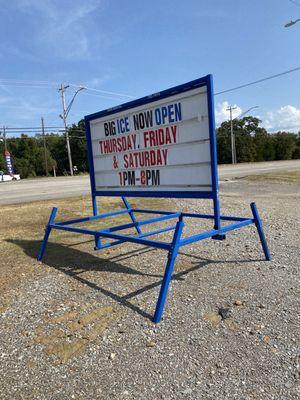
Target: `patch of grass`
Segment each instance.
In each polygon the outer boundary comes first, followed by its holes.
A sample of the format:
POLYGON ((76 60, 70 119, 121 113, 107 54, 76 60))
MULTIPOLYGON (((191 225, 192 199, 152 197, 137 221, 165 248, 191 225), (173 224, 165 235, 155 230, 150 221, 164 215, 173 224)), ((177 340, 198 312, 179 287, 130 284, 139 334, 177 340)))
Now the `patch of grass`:
POLYGON ((245 179, 253 181, 266 181, 287 182, 300 182, 300 170, 289 170, 285 171, 279 171, 262 174, 256 175, 247 176, 243 179, 245 179))
MULTIPOLYGON (((0 301, 0 312, 5 309, 9 297, 5 295, 9 292, 14 295, 22 282, 42 272, 40 266, 36 259, 50 213, 53 206, 58 207, 56 221, 60 221, 92 215, 92 207, 90 195, 75 198, 41 201, 23 204, 0 206, 0 291, 2 295, 0 301)), ((64 259, 68 262, 68 247, 79 242, 83 242, 83 251, 93 251, 93 238, 89 236, 82 236, 75 233, 55 230, 51 233, 50 242, 59 244, 51 251, 58 260, 64 259)), ((132 207, 140 208, 169 209, 172 203, 162 199, 136 199, 129 199, 132 207)), ((86 223, 85 226, 98 229, 131 222, 128 213, 106 219, 86 223)), ((105 197, 98 201, 99 213, 119 210, 124 208, 122 201, 118 198, 105 197)), ((73 251, 73 255, 83 258, 81 263, 87 262, 85 253, 73 251)), ((150 215, 139 215, 140 220, 150 215)))

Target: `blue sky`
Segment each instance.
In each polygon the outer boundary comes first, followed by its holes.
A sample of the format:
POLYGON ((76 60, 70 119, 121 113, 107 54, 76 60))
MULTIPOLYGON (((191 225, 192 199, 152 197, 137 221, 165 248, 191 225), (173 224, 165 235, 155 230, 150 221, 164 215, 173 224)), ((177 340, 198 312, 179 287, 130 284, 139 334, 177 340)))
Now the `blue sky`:
MULTIPOLYGON (((127 0, 0 0, 1 9, 0 42, 1 65, 0 70, 0 126, 16 127, 40 125, 40 117, 44 116, 46 125, 62 125, 60 118, 61 104, 57 88, 59 83, 83 84, 96 89, 139 97, 212 73, 214 78, 216 92, 300 66, 300 23, 285 29, 284 24, 292 19, 300 18, 300 0, 294 0, 299 6, 288 0, 153 0, 149 1, 127 0)), ((233 92, 215 97, 216 115, 218 123, 227 118, 226 105, 231 104, 237 105, 236 115, 256 105, 260 107, 252 112, 264 120, 264 124, 270 131, 279 129, 300 130, 300 71, 292 74, 233 92)), ((67 122, 77 122, 85 115, 128 101, 129 97, 92 91, 78 93, 67 122)), ((72 97, 75 87, 70 87, 67 92, 68 100, 72 97)))

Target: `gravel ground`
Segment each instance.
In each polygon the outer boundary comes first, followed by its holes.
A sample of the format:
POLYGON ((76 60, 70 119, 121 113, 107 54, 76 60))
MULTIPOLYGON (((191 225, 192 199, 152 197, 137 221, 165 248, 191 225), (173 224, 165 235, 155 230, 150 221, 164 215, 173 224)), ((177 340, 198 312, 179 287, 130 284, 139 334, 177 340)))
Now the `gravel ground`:
MULTIPOLYGON (((254 226, 230 233, 225 241, 206 240, 183 248, 177 261, 163 320, 159 325, 153 324, 149 318, 153 313, 166 260, 166 252, 128 244, 98 253, 93 252, 93 243, 86 237, 57 232, 52 235, 43 264, 36 263, 35 258, 39 244, 23 226, 19 239, 10 240, 16 258, 21 253, 32 266, 33 271, 30 277, 22 280, 17 289, 11 293, 10 303, 0 311, 0 399, 7 399, 187 399, 237 399, 286 400, 299 398, 299 318, 299 247, 300 188, 296 184, 260 183, 240 181, 223 184, 221 202, 223 215, 250 216, 249 202, 255 199, 259 208, 273 258, 273 262, 265 262, 254 226)), ((207 212, 211 211, 206 201, 169 201, 168 208, 207 212)), ((212 226, 208 223, 195 222, 186 227, 185 234, 191 234, 212 226)), ((41 237, 42 231, 34 233, 34 237, 41 237)))

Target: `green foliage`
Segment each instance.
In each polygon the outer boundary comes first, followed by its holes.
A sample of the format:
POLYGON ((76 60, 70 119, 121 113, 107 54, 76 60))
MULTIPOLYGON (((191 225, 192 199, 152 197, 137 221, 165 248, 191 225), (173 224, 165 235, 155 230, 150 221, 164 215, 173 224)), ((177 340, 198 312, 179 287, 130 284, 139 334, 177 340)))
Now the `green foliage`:
MULTIPOLYGON (((30 137, 26 135, 22 135, 18 138, 10 138, 7 142, 8 149, 12 155, 15 173, 20 174, 22 178, 46 175, 46 160, 49 175, 53 175, 53 167, 58 175, 69 174, 69 165, 67 153, 65 136, 56 134, 51 134, 46 136, 46 153, 44 146, 44 138, 40 134, 34 137, 30 137)), ((86 149, 86 143, 84 131, 84 121, 80 121, 78 125, 73 125, 69 130, 70 143, 73 161, 74 165, 78 167, 78 172, 88 172, 88 163, 86 149)), ((0 169, 6 170, 5 160, 3 156, 4 150, 4 145, 0 141, 0 169)))
POLYGON ((275 146, 276 154, 276 160, 286 160, 291 159, 296 148, 296 139, 297 141, 296 135, 295 135, 291 133, 283 132, 279 132, 275 134, 274 135, 275 146))
MULTIPOLYGON (((250 116, 240 119, 233 119, 233 130, 236 146, 237 162, 269 161, 276 160, 284 160, 300 158, 300 140, 299 135, 287 132, 268 133, 265 129, 259 126, 261 122, 258 118, 250 116)), ((217 130, 217 137, 218 159, 219 163, 232 163, 231 146, 231 130, 230 121, 224 121, 217 130)))
MULTIPOLYGON (((240 119, 233 120, 233 131, 235 136, 237 159, 238 162, 267 161, 277 160, 300 159, 300 133, 296 134, 285 132, 280 132, 269 134, 265 129, 260 126, 261 121, 255 117, 250 116, 240 119)), ((8 138, 7 143, 8 149, 12 155, 15 173, 20 174, 22 178, 41 176, 46 176, 44 138, 40 135, 33 137, 22 135, 21 137, 15 138, 8 138)), ((57 175, 65 175, 69 173, 69 164, 68 160, 65 135, 51 134, 46 136, 46 156, 49 175, 53 175, 53 168, 55 168, 57 175)), ((77 125, 73 125, 69 129, 69 134, 73 165, 77 167, 77 171, 80 173, 88 172, 88 164, 86 144, 84 129, 84 122, 82 119, 77 125)), ((217 130, 218 163, 222 164, 231 163, 231 143, 230 122, 225 120, 217 130)), ((0 141, 0 170, 6 171, 6 165, 4 157, 4 143, 0 141)))

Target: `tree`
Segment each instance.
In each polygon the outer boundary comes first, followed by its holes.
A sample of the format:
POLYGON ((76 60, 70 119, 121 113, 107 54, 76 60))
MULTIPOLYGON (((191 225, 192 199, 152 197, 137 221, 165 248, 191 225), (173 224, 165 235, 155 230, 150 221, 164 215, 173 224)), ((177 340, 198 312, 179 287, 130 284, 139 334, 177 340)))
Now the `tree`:
MULTIPOLYGON (((233 119, 233 130, 235 139, 237 159, 238 162, 248 162, 255 161, 257 157, 257 150, 255 142, 253 138, 256 134, 262 136, 267 133, 264 128, 259 127, 260 120, 251 116, 240 119, 233 119)), ((232 162, 231 147, 231 126, 230 121, 224 121, 218 129, 217 132, 218 159, 219 163, 228 163, 232 162)))
POLYGON ((293 154, 297 146, 296 144, 297 142, 297 138, 295 134, 287 132, 278 132, 274 134, 275 147, 276 155, 276 160, 285 160, 292 159, 293 154))
POLYGON ((88 161, 86 141, 84 126, 84 120, 80 120, 77 126, 74 123, 69 130, 69 134, 73 163, 74 167, 76 165, 78 169, 78 172, 88 172, 88 161))
POLYGON ((217 147, 218 159, 218 163, 223 164, 232 163, 231 146, 230 124, 227 120, 221 124, 221 125, 217 130, 217 147))

